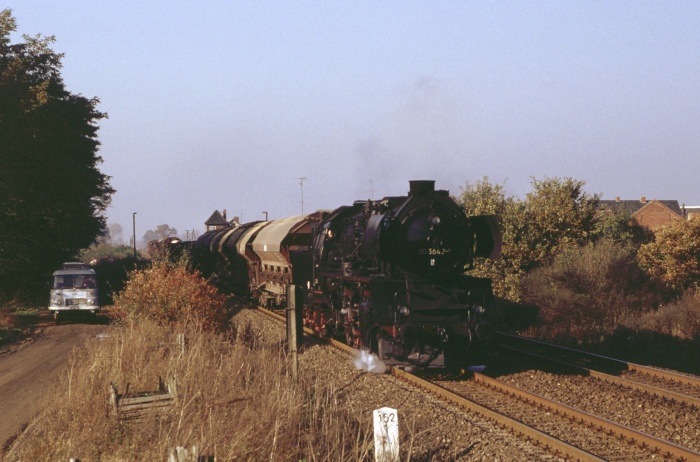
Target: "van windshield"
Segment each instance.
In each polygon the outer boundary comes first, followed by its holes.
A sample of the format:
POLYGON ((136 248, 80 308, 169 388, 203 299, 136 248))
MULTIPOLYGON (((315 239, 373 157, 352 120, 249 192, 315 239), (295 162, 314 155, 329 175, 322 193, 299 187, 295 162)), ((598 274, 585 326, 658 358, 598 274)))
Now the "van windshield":
POLYGON ((84 288, 90 289, 91 288, 96 288, 96 279, 94 275, 88 275, 78 274, 76 275, 68 274, 58 275, 54 276, 53 289, 61 289, 84 288))

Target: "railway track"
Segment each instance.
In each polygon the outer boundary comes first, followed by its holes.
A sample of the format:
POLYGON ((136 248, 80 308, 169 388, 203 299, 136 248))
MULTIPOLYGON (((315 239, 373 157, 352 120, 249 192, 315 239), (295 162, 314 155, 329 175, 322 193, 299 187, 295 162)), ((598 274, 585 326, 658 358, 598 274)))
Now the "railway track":
MULTIPOLYGON (((528 440, 535 442, 557 456, 573 460, 588 461, 676 460, 700 461, 700 453, 643 433, 605 419, 547 399, 479 373, 474 373, 469 380, 427 380, 397 368, 391 368, 391 373, 396 377, 414 386, 428 391, 449 402, 506 428, 528 440)), ((354 355, 355 350, 342 343, 325 339, 335 348, 354 355)), ((285 316, 265 310, 260 311, 281 321, 285 316)), ((305 330, 306 335, 314 333, 309 330, 305 330)))
POLYGON ((688 405, 700 410, 700 378, 660 369, 636 364, 538 341, 507 334, 499 333, 499 348, 506 351, 564 367, 601 380, 610 383, 649 393, 656 396, 688 405))
POLYGON ((475 373, 473 380, 447 381, 435 381, 434 384, 471 401, 540 432, 534 435, 541 444, 558 449, 564 456, 579 460, 598 460, 619 461, 642 460, 700 460, 700 454, 688 449, 599 417, 534 394, 479 373, 475 373), (570 452, 566 446, 560 449, 562 443, 577 448, 577 452, 570 452), (559 441, 559 446, 555 446, 554 440, 559 441))

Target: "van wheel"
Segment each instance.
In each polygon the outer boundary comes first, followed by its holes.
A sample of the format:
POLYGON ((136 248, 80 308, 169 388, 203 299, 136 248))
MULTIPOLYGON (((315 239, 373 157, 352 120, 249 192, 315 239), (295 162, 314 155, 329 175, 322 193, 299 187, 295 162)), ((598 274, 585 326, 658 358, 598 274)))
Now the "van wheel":
POLYGON ((53 315, 54 317, 55 323, 57 326, 60 322, 60 312, 58 311, 54 311, 53 315))

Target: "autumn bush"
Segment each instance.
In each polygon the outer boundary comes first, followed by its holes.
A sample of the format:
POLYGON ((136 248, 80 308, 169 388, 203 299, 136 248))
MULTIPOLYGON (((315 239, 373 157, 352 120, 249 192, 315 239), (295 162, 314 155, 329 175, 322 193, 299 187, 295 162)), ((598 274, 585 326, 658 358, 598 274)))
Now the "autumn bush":
POLYGON ((589 340, 613 332, 623 316, 633 313, 639 313, 645 308, 654 305, 654 299, 648 288, 648 280, 637 264, 634 250, 616 243, 605 238, 596 244, 566 250, 556 256, 552 264, 534 270, 526 276, 521 287, 524 302, 538 306, 541 324, 540 333, 550 337, 568 337, 580 340, 589 340))
POLYGON ((115 298, 115 307, 134 323, 146 318, 161 325, 170 325, 179 324, 201 328, 206 330, 223 331, 228 329, 228 310, 225 297, 196 271, 190 272, 185 265, 163 262, 154 262, 151 268, 132 271, 125 287, 115 298))
POLYGON ((685 340, 700 340, 700 291, 688 291, 679 299, 671 303, 645 313, 641 315, 629 316, 622 320, 622 326, 638 331, 649 331, 685 340))
POLYGON ((657 232, 654 241, 644 245, 640 248, 638 257, 641 265, 650 275, 654 279, 660 282, 666 289, 669 296, 679 296, 684 290, 700 288, 700 219, 693 219, 688 221, 682 220, 664 227, 657 232))

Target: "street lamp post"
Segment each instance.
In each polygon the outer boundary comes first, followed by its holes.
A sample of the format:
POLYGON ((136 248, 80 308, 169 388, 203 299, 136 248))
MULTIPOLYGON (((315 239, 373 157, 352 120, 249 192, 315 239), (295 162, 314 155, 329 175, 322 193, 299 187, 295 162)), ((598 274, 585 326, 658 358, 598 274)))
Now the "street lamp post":
POLYGON ((261 212, 265 214, 265 221, 268 221, 268 212, 266 211, 261 212))
POLYGON ((135 261, 137 258, 136 241, 136 237, 135 218, 137 212, 133 212, 132 221, 133 219, 133 243, 134 257, 135 261))

